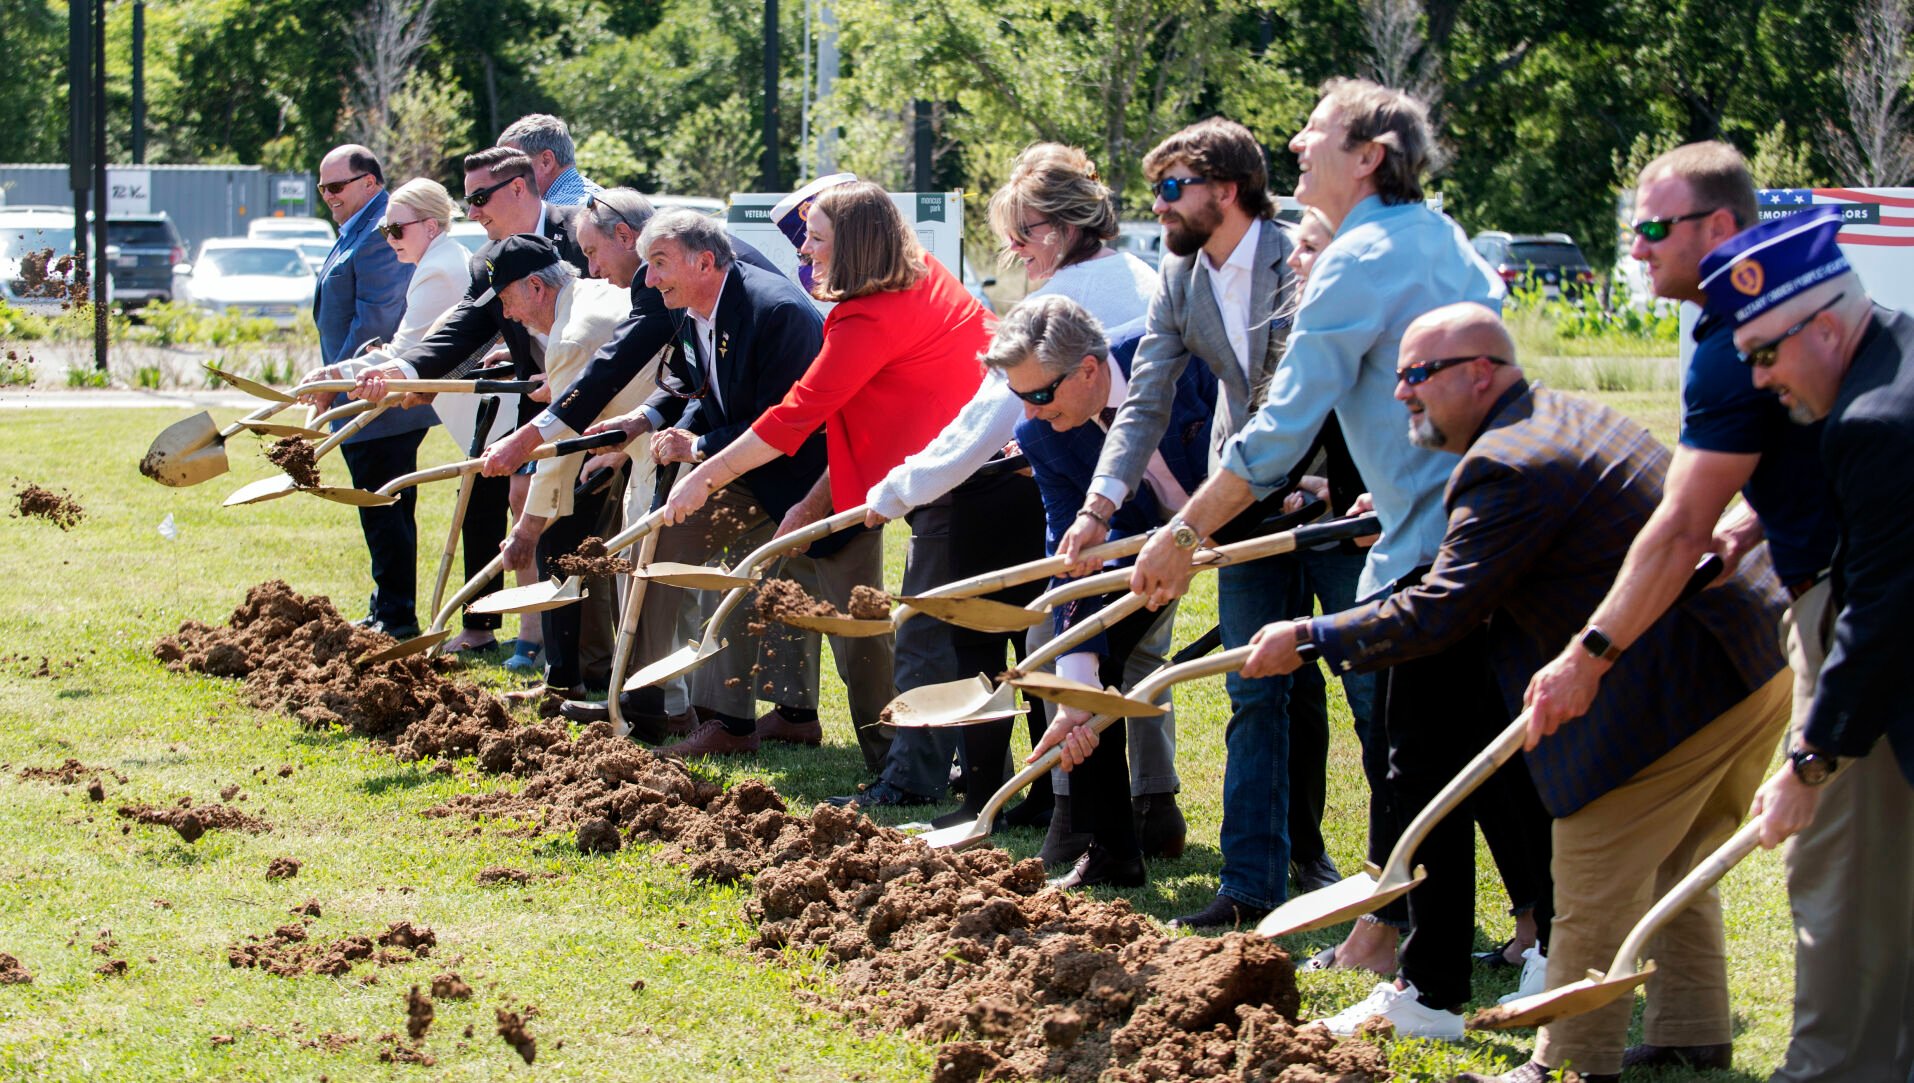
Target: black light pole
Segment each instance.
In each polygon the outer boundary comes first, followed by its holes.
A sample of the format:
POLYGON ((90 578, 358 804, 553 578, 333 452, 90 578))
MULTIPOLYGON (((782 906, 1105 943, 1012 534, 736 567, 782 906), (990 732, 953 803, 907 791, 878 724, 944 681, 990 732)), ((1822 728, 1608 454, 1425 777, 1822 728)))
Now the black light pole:
POLYGON ((94 229, 93 260, 97 265, 94 277, 94 317, 95 369, 103 374, 108 369, 108 294, 110 271, 106 264, 108 241, 107 211, 109 202, 107 171, 105 38, 106 34, 106 0, 94 0, 93 78, 94 104, 93 127, 94 155, 94 229))
POLYGON ((83 291, 88 280, 88 272, 84 256, 88 202, 91 185, 91 141, 90 40, 90 17, 85 0, 69 0, 68 51, 69 137, 69 183, 73 194, 75 247, 80 259, 74 285, 83 291))
POLYGON ((919 99, 914 101, 913 140, 913 186, 917 192, 929 192, 934 190, 933 172, 932 103, 927 100, 919 99))
POLYGON ((763 149, 761 163, 761 182, 763 192, 778 192, 782 190, 778 147, 779 119, 778 93, 779 49, 778 0, 764 0, 764 35, 763 58, 764 68, 763 149))
POLYGON ((132 22, 131 133, 130 144, 131 159, 134 164, 144 164, 145 157, 144 51, 145 47, 144 0, 134 0, 132 22))

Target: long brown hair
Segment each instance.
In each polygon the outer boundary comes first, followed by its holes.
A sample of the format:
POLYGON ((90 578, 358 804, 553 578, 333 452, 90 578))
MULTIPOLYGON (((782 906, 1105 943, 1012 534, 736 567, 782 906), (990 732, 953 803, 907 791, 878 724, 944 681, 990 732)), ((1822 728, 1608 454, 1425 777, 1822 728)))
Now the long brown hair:
POLYGON ((838 302, 879 292, 910 289, 926 275, 923 250, 886 190, 876 182, 858 181, 828 188, 817 197, 810 213, 825 213, 833 226, 831 259, 813 292, 820 300, 838 302))

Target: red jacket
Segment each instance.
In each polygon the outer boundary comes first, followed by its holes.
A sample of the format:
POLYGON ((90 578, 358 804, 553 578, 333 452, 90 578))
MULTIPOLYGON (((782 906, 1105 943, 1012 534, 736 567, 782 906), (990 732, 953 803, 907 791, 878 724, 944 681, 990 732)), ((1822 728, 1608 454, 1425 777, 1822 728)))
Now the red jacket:
POLYGON ((936 260, 926 253, 927 274, 911 289, 877 293, 841 302, 826 316, 822 349, 780 403, 767 410, 751 425, 754 432, 780 452, 791 455, 819 426, 825 426, 831 484, 836 510, 847 510, 903 459, 925 447, 972 398, 982 379, 981 356, 994 332, 994 317, 936 260))

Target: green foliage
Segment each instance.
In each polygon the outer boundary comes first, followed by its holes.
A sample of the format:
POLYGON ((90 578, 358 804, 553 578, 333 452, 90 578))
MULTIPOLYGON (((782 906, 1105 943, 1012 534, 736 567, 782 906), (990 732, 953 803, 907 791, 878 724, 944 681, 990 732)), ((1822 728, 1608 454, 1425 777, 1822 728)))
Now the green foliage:
POLYGON ((1781 121, 1758 139, 1749 164, 1756 186, 1764 188, 1808 188, 1821 186, 1822 182, 1813 169, 1810 150, 1807 144, 1791 138, 1786 122, 1781 121))
POLYGON ((0 358, 0 386, 32 386, 36 377, 31 355, 21 356, 17 350, 8 349, 0 358))
POLYGON ((631 147, 621 138, 601 130, 591 132, 576 146, 576 166, 582 174, 605 186, 629 186, 635 183, 644 172, 644 168, 631 147))
POLYGON ((109 372, 87 367, 73 366, 66 370, 66 387, 76 389, 100 389, 109 387, 111 382, 109 372))
POLYGON ((163 375, 161 367, 155 365, 141 365, 136 368, 135 375, 135 386, 140 389, 149 390, 157 390, 161 388, 163 375))
POLYGON ((0 300, 0 342, 13 341, 35 341, 50 337, 52 333, 51 323, 47 318, 29 312, 0 300))

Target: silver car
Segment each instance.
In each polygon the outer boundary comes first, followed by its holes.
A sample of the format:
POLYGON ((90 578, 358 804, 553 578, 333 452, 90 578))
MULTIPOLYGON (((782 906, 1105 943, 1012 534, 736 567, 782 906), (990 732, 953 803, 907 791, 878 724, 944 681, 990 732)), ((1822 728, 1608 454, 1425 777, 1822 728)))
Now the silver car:
POLYGON ((174 266, 174 299, 214 313, 268 319, 283 327, 293 325, 303 313, 310 313, 318 280, 295 242, 230 238, 205 241, 195 261, 174 266))

